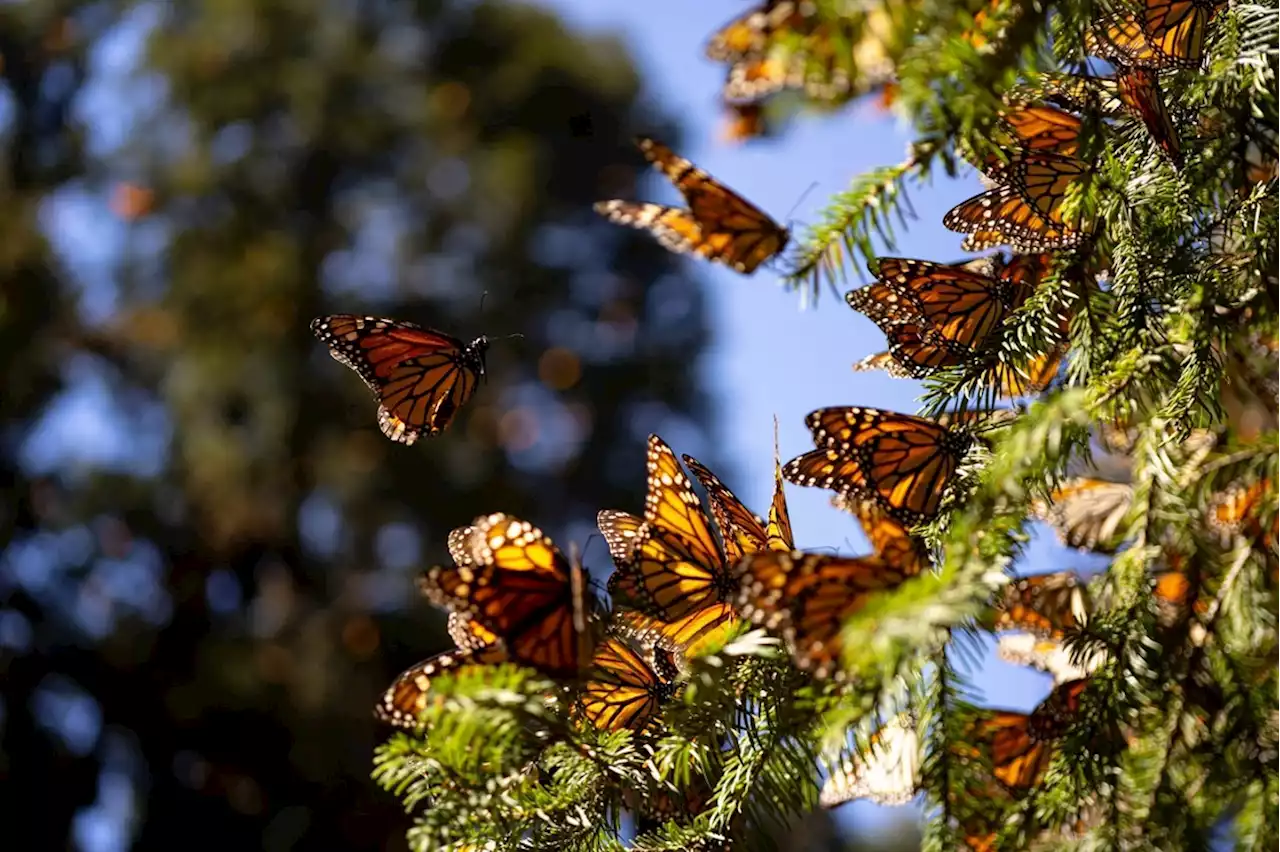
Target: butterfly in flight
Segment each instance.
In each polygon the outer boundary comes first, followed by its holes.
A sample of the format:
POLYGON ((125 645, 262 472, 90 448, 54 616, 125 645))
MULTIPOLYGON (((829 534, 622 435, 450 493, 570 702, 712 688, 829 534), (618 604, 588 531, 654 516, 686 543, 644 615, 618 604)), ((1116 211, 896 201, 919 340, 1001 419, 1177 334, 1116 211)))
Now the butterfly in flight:
POLYGON ((623 626, 615 626, 610 634, 601 641, 593 660, 593 667, 578 698, 578 710, 583 717, 596 727, 606 730, 627 729, 638 732, 646 730, 655 719, 663 705, 677 694, 680 685, 677 681, 679 671, 674 647, 656 632, 638 632, 623 626))
POLYGON ((594 206, 595 211, 617 223, 652 232, 664 247, 676 253, 692 253, 725 265, 742 274, 751 274, 763 263, 779 254, 787 245, 789 233, 761 210, 665 146, 642 136, 637 143, 645 157, 674 184, 684 197, 689 209, 646 203, 615 200, 600 202, 594 206))
POLYGON ((613 510, 600 511, 597 521, 617 567, 608 584, 610 596, 637 611, 626 615, 634 627, 657 630, 686 652, 733 620, 731 598, 734 587, 708 517, 673 451, 660 437, 651 434, 646 454, 647 490, 643 517, 613 510))
POLYGON ((920 417, 862 407, 835 407, 812 411, 806 420, 818 449, 792 460, 782 469, 786 480, 804 486, 825 488, 847 495, 873 500, 894 520, 909 527, 936 515, 947 487, 973 440, 964 426, 951 427, 920 417))
POLYGON ((447 429, 459 410, 471 397, 485 371, 485 354, 490 343, 482 336, 467 344, 449 335, 407 322, 367 316, 335 315, 316 318, 310 326, 314 334, 327 345, 333 358, 357 372, 379 401, 378 422, 383 433, 392 440, 411 446, 422 434, 435 435, 447 429))
POLYGON ((845 622, 865 606, 876 593, 894 588, 907 579, 902 570, 876 556, 844 557, 819 553, 761 551, 746 555, 733 571, 741 583, 736 604, 742 617, 779 633, 788 646, 797 666, 817 678, 843 680, 847 673, 839 666, 842 647, 841 633, 845 622))
POLYGON ((509 659, 554 678, 576 678, 591 666, 596 642, 596 625, 582 567, 569 561, 543 532, 527 522, 502 513, 477 518, 469 535, 457 545, 468 550, 467 559, 451 566, 436 566, 419 578, 420 588, 432 602, 476 623, 501 640, 509 659))
POLYGON ((961 245, 968 251, 977 251, 1005 243, 1019 253, 1036 253, 1056 249, 1074 248, 1085 240, 1086 232, 1064 221, 1063 205, 1068 188, 1087 173, 1087 165, 1075 159, 1047 153, 1018 152, 1006 163, 990 163, 983 168, 994 187, 957 205, 944 216, 943 225, 949 229, 969 236, 961 245))

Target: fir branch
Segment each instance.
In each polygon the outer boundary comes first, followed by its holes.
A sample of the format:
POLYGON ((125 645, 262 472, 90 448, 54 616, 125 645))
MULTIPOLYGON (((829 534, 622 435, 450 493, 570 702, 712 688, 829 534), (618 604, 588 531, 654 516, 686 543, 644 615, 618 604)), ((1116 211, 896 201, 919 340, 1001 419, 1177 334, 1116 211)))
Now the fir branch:
POLYGON ((846 263, 870 264, 877 255, 873 241, 876 236, 889 250, 894 248, 894 219, 905 228, 908 218, 915 218, 906 190, 908 182, 921 180, 927 176, 935 148, 928 145, 916 146, 909 158, 898 165, 880 169, 858 177, 847 192, 836 195, 821 216, 822 221, 809 229, 809 233, 795 245, 783 280, 788 289, 806 288, 807 298, 816 303, 823 281, 839 299, 839 287, 847 282, 846 263))

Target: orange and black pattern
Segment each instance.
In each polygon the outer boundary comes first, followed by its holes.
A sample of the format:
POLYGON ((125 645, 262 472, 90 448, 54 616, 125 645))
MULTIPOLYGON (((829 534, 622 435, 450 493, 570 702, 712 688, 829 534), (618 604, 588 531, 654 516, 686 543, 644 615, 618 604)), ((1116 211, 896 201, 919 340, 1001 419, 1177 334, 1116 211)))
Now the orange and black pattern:
POLYGON ((617 627, 598 646, 592 667, 578 700, 578 709, 584 719, 600 729, 643 731, 654 721, 663 705, 678 692, 678 668, 672 648, 659 635, 617 627))
POLYGON ((1077 575, 1072 572, 1057 572, 1026 577, 1015 580, 1006 587, 993 620, 992 629, 998 631, 1018 629, 1046 638, 1061 639, 1070 631, 1077 630, 1087 621, 1091 606, 1087 589, 1077 575))
POLYGON ((736 602, 743 617, 780 633, 789 646, 797 666, 820 678, 840 678, 844 675, 839 665, 841 648, 840 634, 845 621, 858 612, 875 593, 894 588, 907 578, 903 571, 875 556, 850 558, 816 553, 764 551, 746 556, 735 569, 741 584, 736 602))
POLYGON ((1201 64, 1208 24, 1226 3, 1212 0, 1145 0, 1140 16, 1107 17, 1086 35, 1086 48, 1091 54, 1130 66, 1164 71, 1197 67, 1201 64))
POLYGON ((501 640, 510 659, 556 678, 575 678, 590 666, 596 640, 582 568, 569 562, 549 538, 530 523, 499 513, 477 519, 465 544, 470 554, 467 563, 436 567, 421 576, 419 586, 432 602, 476 623, 501 640))
POLYGON ((601 511, 597 520, 617 566, 607 585, 612 599, 636 610, 645 619, 635 618, 632 623, 641 629, 654 629, 684 650, 733 620, 730 600, 734 587, 727 570, 725 559, 708 517, 672 449, 655 434, 649 438, 647 454, 647 491, 643 518, 617 511, 601 511))
POLYGON ((674 184, 684 197, 689 209, 645 203, 614 200, 596 203, 596 212, 619 224, 649 231, 668 249, 677 253, 692 253, 727 266, 742 274, 752 274, 761 264, 781 253, 790 238, 788 232, 761 210, 662 144, 643 136, 636 141, 646 158, 674 184))
POLYGON ((484 356, 489 343, 484 336, 466 344, 454 337, 410 323, 384 318, 341 314, 318 318, 311 323, 312 332, 328 346, 334 359, 356 371, 379 400, 378 425, 389 439, 411 445, 423 434, 434 435, 446 430, 459 410, 471 397, 485 371, 484 356))
POLYGON ((1089 682, 1083 678, 1060 685, 1030 714, 999 710, 974 723, 969 732, 971 740, 986 751, 994 777, 1011 790, 1025 790, 1038 784, 1053 757, 1055 742, 1064 736, 1079 711, 1081 696, 1089 682))
POLYGON ((1011 157, 1008 163, 990 164, 983 170, 995 187, 962 203, 944 215, 943 223, 948 229, 969 235, 962 245, 968 251, 977 251, 1003 244, 1020 253, 1038 253, 1050 250, 1074 248, 1085 240, 1086 235, 1083 229, 1064 220, 1063 206, 1068 188, 1086 174, 1088 168, 1079 160, 1054 154, 1021 152, 1011 157))
POLYGON ((784 477, 797 484, 830 489, 875 500, 893 519, 909 527, 936 515, 946 488, 973 440, 964 428, 951 429, 925 418, 868 408, 844 407, 815 410, 806 419, 818 449, 791 461, 784 468, 784 477))

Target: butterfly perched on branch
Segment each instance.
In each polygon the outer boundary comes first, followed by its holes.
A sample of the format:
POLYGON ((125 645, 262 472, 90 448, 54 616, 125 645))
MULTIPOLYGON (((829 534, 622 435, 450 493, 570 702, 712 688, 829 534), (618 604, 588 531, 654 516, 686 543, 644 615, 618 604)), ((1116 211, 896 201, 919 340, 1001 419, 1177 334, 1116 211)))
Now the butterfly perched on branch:
POLYGON ((457 338, 407 322, 383 318, 342 314, 316 318, 311 324, 312 332, 327 345, 333 358, 357 372, 379 401, 378 424, 389 439, 411 446, 422 434, 433 435, 444 431, 472 395, 485 371, 485 356, 489 343, 483 335, 467 345, 457 338))
POLYGON ((1010 583, 1004 590, 990 626, 995 631, 1018 629, 1046 638, 1061 639, 1068 632, 1079 629, 1087 620, 1093 607, 1087 589, 1076 573, 1064 571, 1023 577, 1010 583))
POLYGON ((843 679, 847 673, 839 666, 842 647, 841 633, 845 622, 865 606, 877 593, 895 588, 909 576, 898 566, 894 566, 877 556, 845 557, 820 553, 762 551, 746 555, 733 570, 740 583, 736 604, 743 617, 779 633, 787 644, 797 666, 819 678, 843 679))
POLYGON ((875 554, 907 576, 914 576, 929 567, 932 563, 928 550, 920 540, 910 535, 905 527, 894 519, 875 501, 850 495, 837 495, 832 498, 832 505, 851 514, 857 519, 875 554))
POLYGON ((527 522, 501 512, 475 519, 469 531, 450 544, 466 555, 452 566, 436 566, 419 578, 420 589, 434 603, 475 622, 500 639, 511 661, 532 667, 553 678, 576 678, 591 666, 596 642, 597 626, 582 567, 565 558, 548 536, 527 522))
POLYGON ((612 599, 637 611, 630 619, 634 626, 656 630, 685 650, 733 620, 731 599, 734 589, 720 545, 713 532, 711 522, 673 450, 660 438, 651 434, 646 455, 647 490, 643 517, 613 510, 602 510, 596 519, 617 566, 607 585, 612 599))
POLYGON ((647 203, 616 200, 597 202, 595 211, 616 223, 651 232, 666 249, 678 253, 692 253, 725 265, 742 274, 751 274, 763 263, 780 253, 788 243, 789 233, 761 210, 665 146, 642 136, 637 143, 645 157, 674 184, 684 197, 689 209, 647 203))
POLYGON ((598 728, 609 730, 627 729, 639 732, 647 729, 656 718, 662 706, 678 693, 678 667, 673 646, 657 633, 631 630, 621 623, 616 625, 597 648, 592 667, 578 698, 577 709, 581 716, 598 728))
POLYGON ((1052 759, 1055 743, 1064 736, 1080 709, 1080 699, 1088 684, 1088 679, 1067 682, 1057 687, 1030 714, 1011 711, 995 711, 969 725, 969 743, 983 750, 990 761, 994 777, 1011 790, 1025 790, 1038 784, 1052 759))
POLYGON ((785 479, 800 485, 824 488, 876 501, 894 521, 910 526, 936 516, 945 491, 972 442, 972 435, 962 426, 949 427, 921 417, 862 407, 835 407, 813 411, 805 418, 818 448, 787 463, 783 470, 785 479))
POLYGON ((1213 0, 1144 0, 1142 11, 1136 16, 1106 16, 1086 34, 1085 48, 1090 54, 1131 66, 1162 71, 1198 67, 1201 63, 1208 25, 1226 3, 1213 0))
POLYGON ((1005 163, 988 162, 983 171, 994 187, 952 208, 943 218, 944 227, 969 236, 961 245, 970 252, 1004 244, 1021 253, 1037 253, 1057 249, 1075 248, 1085 240, 1087 234, 1077 223, 1066 223, 1063 207, 1068 187, 1085 176, 1088 170, 1085 164, 1073 158, 1047 153, 1017 152, 1005 163))

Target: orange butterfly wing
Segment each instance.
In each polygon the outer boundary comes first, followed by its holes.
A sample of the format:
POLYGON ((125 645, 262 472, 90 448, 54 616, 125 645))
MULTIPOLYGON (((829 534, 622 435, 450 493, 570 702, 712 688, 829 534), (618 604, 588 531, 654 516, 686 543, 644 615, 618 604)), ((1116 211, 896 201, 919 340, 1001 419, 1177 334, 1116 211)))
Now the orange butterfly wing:
POLYGON ((1077 629, 1087 620, 1091 607, 1087 590, 1073 572, 1059 572, 1021 578, 1006 587, 992 630, 1020 629, 1047 638, 1060 639, 1069 631, 1077 629))
POLYGON ((637 647, 646 644, 644 636, 622 631, 603 640, 595 653, 592 670, 579 697, 578 710, 592 725, 605 730, 645 730, 655 718, 662 705, 675 694, 677 673, 669 652, 660 648, 650 647, 648 661, 637 647))
POLYGON ((784 249, 790 235, 761 210, 662 144, 644 137, 636 140, 642 152, 681 192, 689 206, 688 211, 656 205, 619 201, 601 202, 595 205, 596 211, 617 223, 651 231, 670 251, 694 253, 714 262, 720 262, 743 274, 748 274, 784 249))
POLYGON ((581 566, 571 565, 543 532, 527 522, 499 513, 477 519, 471 539, 472 563, 449 568, 438 565, 420 578, 420 587, 433 602, 474 620, 503 640, 512 661, 532 666, 552 677, 574 677, 589 665, 594 647, 594 634, 586 613, 585 582, 581 566))
POLYGON ((875 498, 894 519, 911 526, 936 514, 947 485, 972 441, 964 431, 953 431, 925 418, 867 408, 849 407, 822 409, 812 412, 806 419, 817 445, 853 460, 865 483, 862 487, 847 479, 845 487, 875 498))
POLYGON ((383 318, 349 315, 334 315, 315 319, 311 325, 313 333, 328 346, 334 358, 357 372, 379 400, 378 422, 385 435, 395 441, 412 445, 422 433, 436 434, 447 428, 460 408, 469 400, 485 370, 484 355, 489 343, 482 337, 466 345, 456 338, 409 323, 383 318))
POLYGON ((374 711, 375 717, 384 722, 398 728, 412 730, 418 728, 420 715, 429 706, 431 699, 430 691, 432 680, 443 674, 456 672, 469 666, 493 665, 507 660, 505 649, 500 645, 489 645, 482 647, 440 654, 416 664, 399 675, 383 695, 374 711))
POLYGON ((707 493, 710 506, 723 543, 727 562, 736 562, 743 554, 767 548, 768 536, 763 521, 756 516, 707 468, 691 456, 684 455, 682 460, 707 493))

